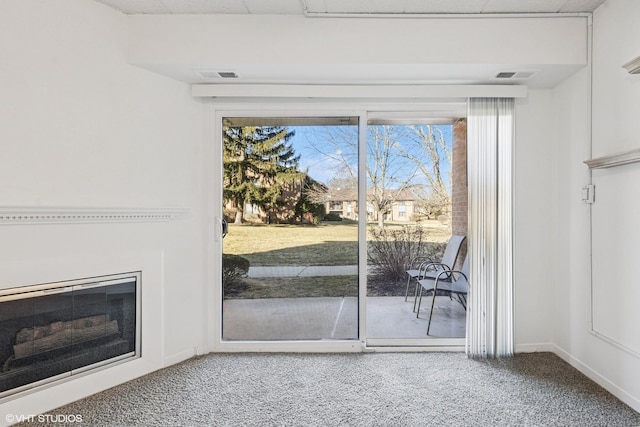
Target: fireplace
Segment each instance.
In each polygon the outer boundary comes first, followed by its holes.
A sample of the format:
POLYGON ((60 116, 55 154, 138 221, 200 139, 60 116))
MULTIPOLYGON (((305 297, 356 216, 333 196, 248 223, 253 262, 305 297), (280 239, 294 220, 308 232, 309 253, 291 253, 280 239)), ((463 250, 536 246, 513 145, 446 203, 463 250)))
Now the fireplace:
POLYGON ((140 356, 140 297, 141 273, 135 272, 9 289, 0 290, 0 398, 51 382, 63 379, 94 369, 140 356))

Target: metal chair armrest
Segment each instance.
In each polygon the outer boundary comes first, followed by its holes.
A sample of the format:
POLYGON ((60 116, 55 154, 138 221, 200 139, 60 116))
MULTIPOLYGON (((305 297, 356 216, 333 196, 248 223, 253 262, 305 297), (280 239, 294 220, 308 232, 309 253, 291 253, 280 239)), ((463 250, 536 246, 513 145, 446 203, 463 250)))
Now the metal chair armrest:
POLYGON ((441 267, 443 271, 447 271, 451 269, 451 267, 443 263, 433 262, 425 262, 420 265, 420 267, 418 273, 418 277, 423 277, 429 271, 437 271, 437 268, 433 268, 436 267, 441 267))
POLYGON ((437 290, 438 281, 440 280, 440 276, 443 274, 453 275, 451 274, 456 273, 461 274, 462 278, 463 276, 468 283, 468 277, 462 271, 458 270, 446 270, 441 272, 436 276, 434 284, 434 291, 437 290))

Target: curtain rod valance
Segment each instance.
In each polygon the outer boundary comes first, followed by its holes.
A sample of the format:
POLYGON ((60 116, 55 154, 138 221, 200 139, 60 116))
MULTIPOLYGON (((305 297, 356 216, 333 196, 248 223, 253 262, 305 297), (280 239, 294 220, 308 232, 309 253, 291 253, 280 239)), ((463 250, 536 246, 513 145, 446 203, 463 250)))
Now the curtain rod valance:
POLYGON ((481 98, 485 97, 498 98, 527 98, 527 86, 515 85, 288 85, 216 84, 193 84, 191 94, 195 97, 237 98, 326 98, 397 99, 467 98, 481 98))

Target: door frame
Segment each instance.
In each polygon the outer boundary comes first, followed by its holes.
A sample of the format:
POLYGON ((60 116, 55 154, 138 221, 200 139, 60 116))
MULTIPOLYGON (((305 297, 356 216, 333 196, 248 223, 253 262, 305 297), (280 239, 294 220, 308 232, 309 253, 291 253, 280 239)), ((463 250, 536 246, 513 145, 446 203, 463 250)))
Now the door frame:
MULTIPOLYGON (((221 271, 222 237, 221 233, 223 176, 221 165, 223 157, 222 136, 222 118, 227 116, 244 117, 341 117, 350 116, 359 118, 358 198, 366 201, 366 134, 369 116, 402 117, 410 116, 433 119, 449 116, 458 118, 466 116, 466 99, 455 99, 430 102, 375 102, 357 103, 338 100, 306 103, 275 100, 256 102, 240 100, 236 102, 217 102, 210 100, 207 106, 209 112, 205 116, 205 144, 203 151, 204 184, 203 189, 203 228, 207 233, 204 250, 204 273, 203 305, 205 324, 203 328, 203 352, 321 352, 414 351, 464 351, 465 338, 436 338, 414 339, 391 338, 381 339, 368 339, 366 333, 366 290, 367 274, 358 274, 358 340, 322 340, 226 341, 222 339, 222 324, 223 308, 221 271)), ((358 216, 358 272, 366 272, 367 261, 366 250, 366 216, 358 216)))

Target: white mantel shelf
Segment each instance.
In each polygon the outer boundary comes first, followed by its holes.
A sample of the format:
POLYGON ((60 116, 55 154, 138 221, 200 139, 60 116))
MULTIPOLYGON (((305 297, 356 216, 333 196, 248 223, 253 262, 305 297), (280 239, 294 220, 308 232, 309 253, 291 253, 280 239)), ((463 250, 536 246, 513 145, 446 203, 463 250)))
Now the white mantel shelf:
POLYGON ((151 222, 166 222, 180 219, 188 214, 189 208, 122 208, 113 207, 107 208, 85 207, 0 207, 0 225, 35 224, 95 223, 151 222))
POLYGON ((584 161, 585 165, 586 163, 590 169, 598 169, 614 167, 632 163, 640 162, 640 149, 635 149, 628 151, 624 152, 606 156, 604 156, 584 161))

